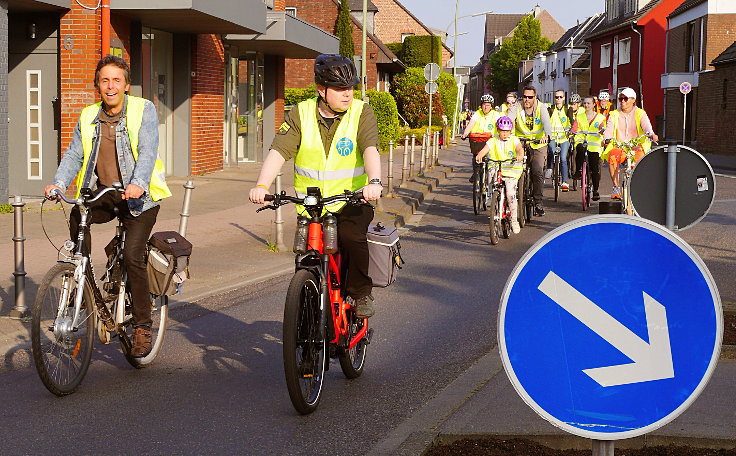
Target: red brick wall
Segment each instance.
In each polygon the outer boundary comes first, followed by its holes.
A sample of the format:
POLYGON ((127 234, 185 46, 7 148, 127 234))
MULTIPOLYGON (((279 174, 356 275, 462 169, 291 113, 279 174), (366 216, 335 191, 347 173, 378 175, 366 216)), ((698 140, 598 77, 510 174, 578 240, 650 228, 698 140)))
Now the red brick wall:
POLYGON ((730 127, 724 119, 736 119, 736 99, 734 95, 736 91, 736 64, 721 65, 714 71, 700 74, 698 93, 698 104, 697 115, 698 123, 696 131, 697 148, 699 152, 735 156, 736 152, 733 145, 736 140, 736 129, 730 127), (724 97, 724 86, 727 80, 727 90, 724 97))
POLYGON ((191 172, 194 176, 223 169, 223 154, 224 64, 224 49, 222 41, 215 35, 198 35, 192 54, 192 68, 196 75, 192 78, 191 123, 191 172))
POLYGON ((86 106, 99 100, 93 81, 95 68, 100 57, 100 31, 101 25, 99 12, 82 8, 75 2, 70 2, 70 10, 61 17, 60 24, 60 80, 61 108, 61 127, 60 138, 62 153, 66 150, 72 139, 74 129, 81 111, 86 106), (71 37, 73 48, 67 49, 65 45, 66 37, 71 37))
POLYGON ((713 69, 710 63, 736 40, 733 32, 736 28, 736 14, 720 14, 716 15, 710 15, 706 17, 706 52, 705 61, 706 69, 713 69))

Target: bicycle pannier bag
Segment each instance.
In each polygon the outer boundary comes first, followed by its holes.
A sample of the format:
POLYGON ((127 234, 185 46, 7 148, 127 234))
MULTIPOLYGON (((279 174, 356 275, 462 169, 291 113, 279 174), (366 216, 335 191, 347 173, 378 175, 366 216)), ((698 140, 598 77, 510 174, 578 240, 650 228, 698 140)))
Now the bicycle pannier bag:
POLYGON ((367 233, 367 237, 369 250, 369 275, 373 282, 373 287, 386 287, 395 281, 397 272, 404 263, 400 253, 401 245, 400 245, 398 232, 395 227, 386 227, 380 222, 374 225, 370 225, 367 233))
POLYGON ((172 295, 178 292, 182 283, 189 278, 189 264, 192 248, 192 244, 177 232, 173 231, 154 232, 148 242, 148 264, 147 268, 150 293, 157 295, 172 295))

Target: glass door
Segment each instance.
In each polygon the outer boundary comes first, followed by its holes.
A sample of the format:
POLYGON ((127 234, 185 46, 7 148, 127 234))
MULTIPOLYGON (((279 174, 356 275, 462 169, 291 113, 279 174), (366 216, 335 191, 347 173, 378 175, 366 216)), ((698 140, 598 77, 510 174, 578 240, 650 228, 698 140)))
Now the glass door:
POLYGON ((173 37, 171 33, 164 32, 147 27, 143 27, 142 44, 142 96, 152 101, 156 109, 159 122, 159 156, 162 160, 169 175, 173 173, 173 153, 172 149, 173 141, 173 92, 172 88, 173 66, 173 37))
POLYGON ((237 156, 239 162, 250 162, 257 161, 263 145, 263 54, 247 53, 246 58, 239 60, 238 71, 238 131, 237 156))

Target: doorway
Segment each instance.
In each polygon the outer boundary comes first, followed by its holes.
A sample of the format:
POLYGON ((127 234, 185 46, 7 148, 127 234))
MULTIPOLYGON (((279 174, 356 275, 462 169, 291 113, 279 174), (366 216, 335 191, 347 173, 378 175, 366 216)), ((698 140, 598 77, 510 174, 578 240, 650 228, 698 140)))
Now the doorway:
POLYGON ((171 33, 165 32, 148 27, 143 27, 142 32, 141 59, 142 81, 142 96, 152 101, 156 109, 159 123, 159 156, 164 164, 167 176, 173 174, 174 163, 173 142, 173 92, 172 88, 173 72, 173 37, 171 33))

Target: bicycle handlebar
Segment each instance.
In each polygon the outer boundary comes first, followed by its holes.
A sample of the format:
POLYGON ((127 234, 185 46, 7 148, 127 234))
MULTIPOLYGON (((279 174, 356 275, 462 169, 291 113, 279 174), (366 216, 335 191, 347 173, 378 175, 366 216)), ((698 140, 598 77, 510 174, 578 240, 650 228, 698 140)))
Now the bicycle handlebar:
POLYGON ((52 200, 50 199, 58 198, 70 204, 89 206, 92 203, 98 200, 106 193, 112 191, 117 191, 123 194, 125 190, 121 187, 107 187, 104 189, 94 197, 90 199, 86 196, 81 194, 79 198, 73 199, 67 198, 64 194, 57 189, 56 188, 52 189, 47 199, 52 200))
POLYGON ((344 201, 350 204, 358 204, 362 202, 363 196, 362 190, 354 192, 345 189, 344 193, 327 197, 320 197, 308 195, 302 198, 290 196, 283 191, 279 194, 268 194, 264 196, 264 201, 274 202, 273 204, 264 206, 256 210, 257 213, 267 209, 274 210, 281 206, 291 203, 300 204, 309 207, 314 207, 322 205, 327 205, 331 203, 344 201))

